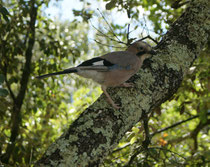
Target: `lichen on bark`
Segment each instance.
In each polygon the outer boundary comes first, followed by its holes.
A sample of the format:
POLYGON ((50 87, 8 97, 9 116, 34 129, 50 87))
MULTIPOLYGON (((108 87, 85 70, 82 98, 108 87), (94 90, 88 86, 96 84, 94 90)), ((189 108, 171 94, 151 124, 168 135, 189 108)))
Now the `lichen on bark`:
POLYGON ((150 112, 154 107, 159 105, 171 97, 176 92, 179 87, 184 75, 197 57, 207 41, 210 30, 209 15, 209 0, 194 0, 176 22, 171 27, 160 43, 157 47, 158 54, 145 61, 143 66, 139 73, 133 76, 129 81, 135 83, 135 88, 126 89, 118 88, 113 88, 108 90, 114 100, 122 105, 121 110, 115 110, 106 103, 104 94, 93 104, 93 105, 86 109, 61 137, 53 144, 49 147, 47 151, 37 163, 35 166, 78 166, 82 167, 87 166, 97 166, 103 159, 117 144, 126 132, 129 130, 141 119, 142 111, 146 112, 150 112))

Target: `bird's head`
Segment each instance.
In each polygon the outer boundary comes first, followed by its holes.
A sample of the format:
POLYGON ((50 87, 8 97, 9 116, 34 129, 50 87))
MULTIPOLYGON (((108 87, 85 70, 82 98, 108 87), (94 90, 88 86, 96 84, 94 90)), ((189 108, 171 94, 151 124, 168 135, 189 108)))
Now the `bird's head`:
POLYGON ((141 41, 137 41, 133 43, 127 48, 127 51, 134 53, 139 57, 145 56, 143 57, 147 58, 150 57, 152 55, 156 54, 156 53, 148 43, 141 41))

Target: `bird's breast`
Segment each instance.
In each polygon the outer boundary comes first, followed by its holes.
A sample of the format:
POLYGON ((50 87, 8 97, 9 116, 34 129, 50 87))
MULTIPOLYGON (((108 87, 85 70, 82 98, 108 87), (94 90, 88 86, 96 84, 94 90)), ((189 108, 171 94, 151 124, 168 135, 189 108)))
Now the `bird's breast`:
POLYGON ((104 80, 104 76, 102 72, 100 72, 93 70, 81 70, 77 72, 77 75, 82 76, 82 77, 91 79, 96 82, 100 84, 103 84, 104 80))
POLYGON ((135 72, 134 70, 130 70, 122 69, 124 70, 120 69, 122 70, 118 69, 120 70, 115 70, 108 72, 107 71, 104 75, 104 81, 103 85, 106 85, 108 87, 113 87, 118 86, 128 80, 135 72))

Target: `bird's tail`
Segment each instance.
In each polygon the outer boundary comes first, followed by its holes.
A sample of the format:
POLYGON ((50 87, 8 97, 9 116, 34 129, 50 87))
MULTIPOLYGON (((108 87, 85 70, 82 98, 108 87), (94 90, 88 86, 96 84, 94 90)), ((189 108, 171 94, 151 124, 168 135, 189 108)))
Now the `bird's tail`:
POLYGON ((38 79, 43 79, 51 76, 64 74, 73 73, 77 72, 77 69, 75 68, 71 68, 58 72, 51 73, 39 76, 35 77, 38 79))

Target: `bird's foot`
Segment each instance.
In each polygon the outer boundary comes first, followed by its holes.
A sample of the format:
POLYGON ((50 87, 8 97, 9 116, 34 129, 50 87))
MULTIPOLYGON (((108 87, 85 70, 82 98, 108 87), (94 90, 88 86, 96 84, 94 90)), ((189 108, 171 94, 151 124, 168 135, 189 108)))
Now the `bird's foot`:
POLYGON ((102 89, 107 98, 108 103, 112 105, 113 108, 117 109, 121 108, 119 104, 115 104, 114 102, 106 90, 106 87, 104 86, 102 86, 102 89))
POLYGON ((120 109, 121 108, 120 105, 115 103, 111 98, 107 98, 107 102, 114 108, 116 109, 120 109))
POLYGON ((113 104, 111 104, 113 108, 117 109, 117 110, 121 108, 119 104, 111 103, 113 104))
POLYGON ((121 84, 120 87, 133 88, 135 85, 132 83, 128 83, 124 82, 126 83, 121 84))
POLYGON ((107 99, 108 103, 114 108, 116 109, 120 109, 121 108, 120 105, 115 103, 110 97, 110 95, 107 99))

